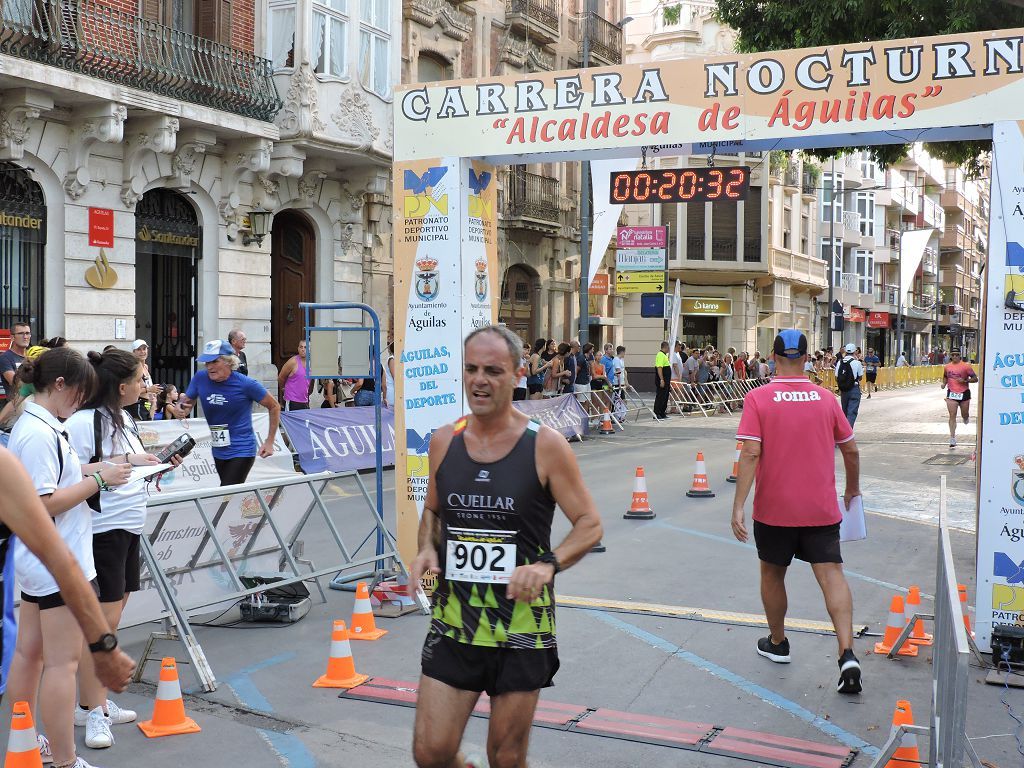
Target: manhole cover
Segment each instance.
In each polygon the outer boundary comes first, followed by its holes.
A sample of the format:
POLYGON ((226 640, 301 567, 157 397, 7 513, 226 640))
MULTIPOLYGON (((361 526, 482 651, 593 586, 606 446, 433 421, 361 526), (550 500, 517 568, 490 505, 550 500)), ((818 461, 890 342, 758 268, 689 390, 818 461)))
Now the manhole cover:
POLYGON ((955 466, 967 463, 971 458, 967 455, 945 454, 939 454, 924 461, 923 463, 929 465, 955 466))

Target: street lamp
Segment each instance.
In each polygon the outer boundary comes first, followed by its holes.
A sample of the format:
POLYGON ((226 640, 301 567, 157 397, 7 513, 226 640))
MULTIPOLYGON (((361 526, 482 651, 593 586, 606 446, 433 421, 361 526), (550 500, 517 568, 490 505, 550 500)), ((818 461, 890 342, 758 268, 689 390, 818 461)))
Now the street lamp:
POLYGON ((243 233, 243 245, 247 246, 254 242, 260 247, 263 240, 269 232, 272 213, 260 205, 249 211, 248 218, 248 234, 243 233))

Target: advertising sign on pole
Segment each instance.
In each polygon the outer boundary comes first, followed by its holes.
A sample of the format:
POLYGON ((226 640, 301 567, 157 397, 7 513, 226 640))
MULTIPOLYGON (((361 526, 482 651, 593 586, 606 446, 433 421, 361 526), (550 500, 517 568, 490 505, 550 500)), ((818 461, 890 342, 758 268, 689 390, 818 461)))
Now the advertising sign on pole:
POLYGON ((625 271, 664 271, 666 267, 666 261, 665 250, 661 248, 643 248, 630 250, 616 250, 616 270, 620 272, 625 271))
POLYGON ((592 296, 609 295, 610 289, 609 273, 605 272, 599 272, 595 274, 588 287, 588 294, 592 296))
POLYGON ((630 227, 619 227, 617 231, 617 248, 622 249, 653 248, 665 249, 667 245, 666 238, 666 230, 664 226, 632 226, 630 227))

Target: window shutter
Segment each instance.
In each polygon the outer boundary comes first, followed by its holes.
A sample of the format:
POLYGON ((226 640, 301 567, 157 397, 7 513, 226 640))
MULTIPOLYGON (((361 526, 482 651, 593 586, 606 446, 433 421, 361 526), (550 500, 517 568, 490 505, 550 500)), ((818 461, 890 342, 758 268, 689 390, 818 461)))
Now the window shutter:
POLYGON ((141 16, 146 20, 163 23, 164 19, 162 4, 162 0, 141 0, 141 16))
POLYGON ((227 45, 231 45, 232 9, 232 0, 202 0, 196 3, 196 34, 201 37, 227 45))

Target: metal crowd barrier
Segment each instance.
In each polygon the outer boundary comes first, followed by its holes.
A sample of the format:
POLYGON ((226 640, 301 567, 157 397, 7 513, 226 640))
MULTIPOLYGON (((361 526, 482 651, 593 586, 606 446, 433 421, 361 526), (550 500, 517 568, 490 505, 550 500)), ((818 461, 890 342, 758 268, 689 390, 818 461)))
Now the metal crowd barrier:
MULTIPOLYGON (((937 383, 941 380, 944 365, 924 365, 922 366, 878 367, 876 376, 875 387, 879 390, 888 390, 937 383)), ((833 391, 838 393, 838 388, 836 384, 834 368, 826 368, 819 371, 807 372, 808 378, 818 384, 833 391)), ((861 379, 862 392, 866 385, 866 376, 861 379)))
POLYGON ((276 568, 274 588, 311 580, 315 582, 322 600, 326 599, 318 577, 372 565, 378 561, 389 558, 402 573, 407 573, 398 553, 396 541, 373 504, 367 504, 373 516, 373 527, 354 551, 345 542, 321 495, 329 482, 358 474, 325 472, 180 493, 165 493, 149 498, 148 521, 156 517, 156 525, 139 539, 147 573, 142 576, 144 585, 151 581, 162 606, 146 603, 145 588, 130 601, 122 627, 163 620, 166 631, 151 633, 133 679, 140 681, 155 640, 180 640, 203 690, 212 693, 217 687, 216 679, 189 619, 200 610, 235 602, 267 590, 265 583, 249 587, 241 580, 250 575, 265 575, 276 568), (327 565, 318 568, 311 560, 301 560, 304 543, 299 537, 315 512, 319 512, 328 535, 315 531, 317 544, 326 543, 335 554, 327 565), (355 557, 374 533, 384 539, 383 551, 355 557), (237 509, 243 522, 232 527, 230 515, 237 509), (198 540, 182 552, 173 550, 188 539, 198 540), (308 494, 302 500, 295 500, 300 488, 308 494), (225 519, 228 531, 217 527, 225 519), (226 549, 224 537, 234 544, 226 549), (200 585, 192 594, 186 589, 200 585), (298 563, 308 566, 302 572, 298 563), (219 500, 208 507, 210 500, 219 500))
POLYGON ((911 618, 889 653, 891 659, 909 636, 918 619, 934 620, 932 655, 932 693, 931 710, 927 726, 905 725, 895 728, 870 768, 881 768, 892 758, 906 734, 925 735, 929 737, 928 767, 933 768, 960 768, 966 753, 975 768, 983 767, 966 734, 966 717, 969 664, 971 648, 962 613, 946 517, 946 475, 940 477, 938 548, 934 615, 919 613, 911 618))
POLYGON ((702 415, 707 418, 720 412, 732 413, 736 405, 741 405, 745 395, 754 389, 768 382, 768 379, 744 379, 740 380, 707 382, 703 384, 693 384, 685 382, 673 381, 670 388, 670 403, 674 411, 684 415, 702 415))
POLYGON ((625 408, 626 417, 631 413, 635 414, 634 422, 638 420, 641 413, 645 411, 654 416, 653 408, 644 400, 631 384, 627 383, 625 385, 621 385, 614 388, 625 408))

